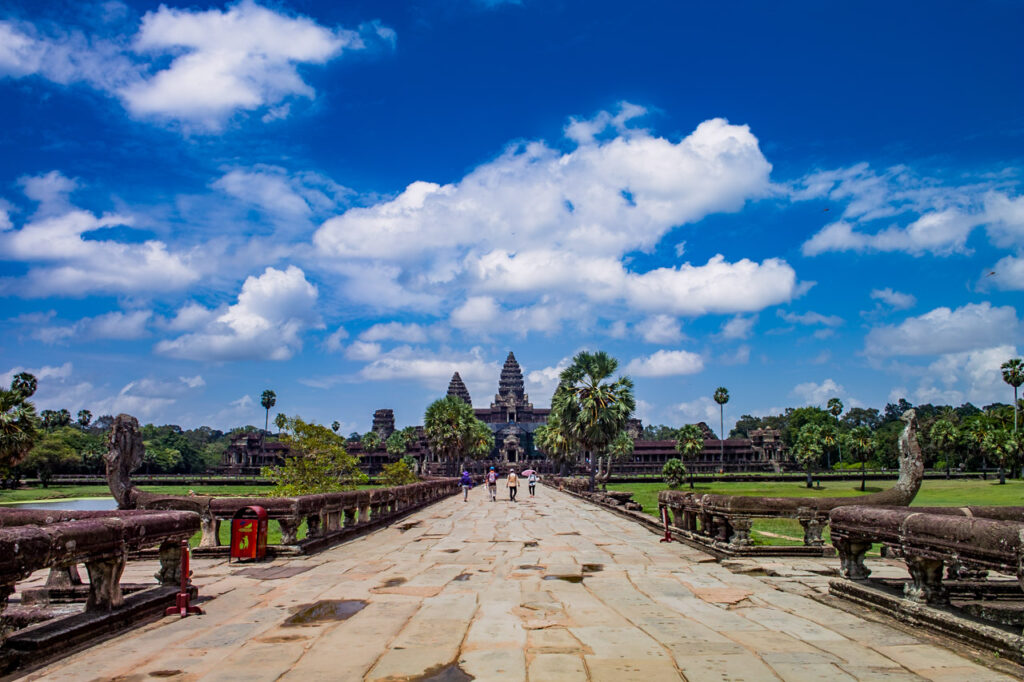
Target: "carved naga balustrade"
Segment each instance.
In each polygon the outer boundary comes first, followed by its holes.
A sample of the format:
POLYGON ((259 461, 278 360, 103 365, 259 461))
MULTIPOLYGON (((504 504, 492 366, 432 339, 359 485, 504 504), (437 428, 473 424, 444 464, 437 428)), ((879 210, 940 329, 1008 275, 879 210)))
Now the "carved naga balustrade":
POLYGON ((389 488, 285 497, 219 497, 198 495, 180 496, 155 494, 141 491, 132 484, 131 473, 141 464, 144 448, 136 419, 128 415, 118 415, 113 424, 110 440, 110 451, 105 457, 109 485, 121 509, 168 509, 193 511, 200 515, 202 534, 199 550, 219 547, 219 528, 222 521, 230 520, 236 512, 249 506, 256 505, 265 508, 269 519, 278 521, 282 534, 281 544, 303 551, 315 551, 370 527, 382 526, 407 514, 411 511, 459 492, 458 479, 450 478, 433 480, 389 488), (303 520, 307 525, 307 533, 302 541, 298 541, 298 533, 303 520))
POLYGON ((900 417, 906 425, 899 439, 900 476, 893 487, 881 492, 855 497, 831 498, 746 496, 740 495, 699 494, 681 491, 662 491, 659 495, 659 509, 668 508, 676 534, 718 554, 746 553, 755 549, 768 553, 791 553, 802 549, 790 547, 753 547, 750 535, 753 520, 757 518, 792 518, 798 520, 804 529, 804 552, 829 553, 821 534, 828 525, 830 511, 848 505, 893 506, 909 505, 919 491, 924 471, 922 454, 916 438, 917 428, 916 412, 910 409, 900 417))
MULTIPOLYGON (((177 586, 180 582, 181 542, 192 536, 199 528, 199 517, 194 513, 178 511, 161 512, 143 511, 116 512, 7 510, 0 508, 0 617, 17 583, 39 569, 51 569, 48 586, 71 586, 80 582, 76 564, 85 564, 89 577, 88 598, 85 611, 113 611, 124 603, 120 580, 129 553, 147 548, 160 547, 160 568, 155 577, 163 586, 177 586)), ((0 633, 2 638, 10 628, 9 618, 4 617, 0 633)))

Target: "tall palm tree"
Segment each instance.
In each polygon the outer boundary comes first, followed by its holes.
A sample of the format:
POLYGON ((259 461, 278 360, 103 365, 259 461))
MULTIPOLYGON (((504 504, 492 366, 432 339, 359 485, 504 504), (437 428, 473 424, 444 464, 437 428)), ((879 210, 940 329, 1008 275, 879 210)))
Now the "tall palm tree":
POLYGON ((830 449, 834 447, 839 448, 840 436, 837 429, 830 426, 822 426, 821 431, 821 437, 823 448, 827 458, 829 471, 831 467, 830 449))
POLYGON ((558 415, 573 440, 590 458, 590 491, 594 489, 595 473, 594 469, 595 457, 603 453, 620 432, 624 430, 636 406, 632 381, 627 377, 621 376, 610 382, 606 381, 614 374, 619 362, 603 351, 591 352, 583 351, 575 356, 571 364, 561 372, 559 385, 552 399, 552 412, 558 415))
POLYGON ((985 451, 998 461, 999 465, 999 484, 1005 484, 1005 464, 1015 453, 1017 449, 1017 443, 1014 435, 1006 430, 1001 428, 996 428, 988 431, 985 436, 982 445, 985 451))
POLYGON ((1004 382, 1012 386, 1014 390, 1014 435, 1016 436, 1018 432, 1018 415, 1019 411, 1018 394, 1018 389, 1024 382, 1024 361, 1020 358, 1014 358, 1009 360, 1001 365, 1002 373, 1004 382))
MULTIPOLYGON (((838 438, 839 430, 839 418, 843 411, 844 407, 843 403, 837 396, 828 400, 827 405, 827 410, 835 417, 836 421, 837 444, 838 450, 838 457, 840 461, 842 460, 841 443, 840 439, 838 438)), ((829 467, 831 470, 831 465, 830 454, 829 457, 829 467)))
POLYGON ((285 429, 288 423, 288 419, 286 415, 282 413, 278 413, 275 417, 275 426, 281 431, 285 429))
POLYGON ((431 449, 437 460, 443 460, 450 464, 462 456, 483 457, 493 449, 493 435, 488 426, 475 417, 472 406, 457 396, 448 396, 435 401, 428 406, 424 416, 424 427, 431 449))
POLYGON ((265 450, 265 445, 269 424, 269 411, 276 403, 276 394, 273 390, 267 389, 262 392, 261 397, 261 404, 265 409, 266 413, 265 418, 265 428, 260 441, 261 456, 265 450))
MULTIPOLYGON (((704 441, 703 434, 698 426, 693 424, 688 424, 679 429, 675 448, 685 462, 689 462, 695 459, 704 450, 704 441)), ((693 466, 686 466, 689 472, 690 488, 694 489, 693 470, 693 466)))
POLYGON ((66 426, 70 425, 71 421, 71 416, 70 411, 66 408, 62 408, 56 412, 55 424, 58 426, 66 426))
POLYGON ((40 436, 40 420, 32 403, 27 400, 35 392, 36 380, 32 375, 24 373, 15 376, 9 389, 0 389, 0 468, 6 469, 15 465, 24 458, 40 436))
POLYGON ((945 462, 946 478, 949 479, 951 470, 950 463, 952 455, 952 449, 961 437, 958 429, 950 420, 943 418, 935 421, 932 426, 929 432, 930 437, 935 446, 943 452, 945 462))
POLYGON ((77 414, 77 422, 79 426, 83 429, 88 428, 89 425, 92 419, 92 414, 89 410, 85 409, 81 409, 77 414))
POLYGON ((870 428, 866 426, 858 426, 849 431, 848 438, 849 448, 853 455, 857 457, 861 463, 861 491, 864 492, 866 487, 866 473, 865 469, 867 460, 870 456, 874 447, 874 439, 873 434, 870 428))
POLYGON ((730 397, 728 390, 724 387, 719 387, 715 390, 713 398, 720 406, 720 460, 724 463, 724 405, 728 402, 730 397))

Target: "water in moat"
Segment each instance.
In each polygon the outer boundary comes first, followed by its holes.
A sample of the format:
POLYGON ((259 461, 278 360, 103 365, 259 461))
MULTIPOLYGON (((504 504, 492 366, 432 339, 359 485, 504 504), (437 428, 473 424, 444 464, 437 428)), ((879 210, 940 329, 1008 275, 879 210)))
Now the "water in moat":
POLYGON ((34 509, 80 511, 109 511, 117 509, 117 502, 112 498, 105 498, 67 499, 59 500, 41 501, 5 504, 0 508, 17 509, 34 509))

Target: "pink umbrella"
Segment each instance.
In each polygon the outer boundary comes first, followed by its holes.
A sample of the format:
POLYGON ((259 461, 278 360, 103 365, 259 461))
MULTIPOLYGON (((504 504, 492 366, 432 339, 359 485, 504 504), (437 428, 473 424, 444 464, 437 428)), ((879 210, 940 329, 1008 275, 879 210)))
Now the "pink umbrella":
POLYGON ((528 475, 536 473, 535 470, 529 469, 528 469, 521 472, 522 475, 528 476, 528 475))

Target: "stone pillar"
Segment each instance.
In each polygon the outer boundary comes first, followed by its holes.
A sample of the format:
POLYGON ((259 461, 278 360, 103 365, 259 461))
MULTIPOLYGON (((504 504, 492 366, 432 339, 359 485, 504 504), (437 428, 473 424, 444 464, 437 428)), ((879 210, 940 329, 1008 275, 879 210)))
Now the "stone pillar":
POLYGON ((822 535, 824 524, 820 519, 815 516, 811 516, 798 519, 804 530, 804 546, 822 547, 824 543, 822 535))
POLYGON ((343 509, 344 519, 344 527, 351 527, 357 525, 357 507, 347 507, 343 509))
POLYGON ((126 562, 126 555, 122 555, 112 558, 87 562, 86 566, 90 581, 90 591, 86 606, 86 611, 111 611, 122 606, 125 601, 120 586, 120 581, 126 562))
POLYGON ((83 584, 76 564, 67 566, 55 567, 51 567, 45 586, 48 588, 70 588, 73 586, 83 584))
POLYGON ((182 551, 180 542, 166 541, 160 545, 159 552, 159 560, 160 564, 157 573, 153 575, 161 585, 168 586, 180 586, 181 582, 181 561, 182 551))
POLYGON ((320 513, 310 515, 306 517, 307 527, 307 538, 314 538, 322 536, 322 529, 323 525, 320 513))
POLYGON ((298 518, 282 518, 278 520, 282 534, 282 544, 287 545, 292 545, 297 543, 297 535, 300 524, 298 518))
POLYGON ((939 559, 932 559, 915 556, 906 556, 905 561, 913 582, 906 584, 904 588, 905 597, 913 602, 935 605, 943 605, 949 602, 947 590, 942 584, 942 576, 943 562, 939 559))
POLYGON ((215 547, 219 546, 219 536, 220 520, 215 517, 212 512, 207 511, 200 514, 201 524, 201 539, 199 544, 199 548, 215 547))
POLYGON ((729 522, 733 532, 729 541, 730 547, 747 547, 751 545, 750 532, 752 525, 752 519, 748 517, 730 517, 729 522))
POLYGON ((849 538, 832 536, 832 542, 837 550, 841 564, 840 569, 840 574, 847 579, 858 581, 867 580, 871 573, 864 563, 864 556, 871 546, 870 542, 849 540, 849 538))

